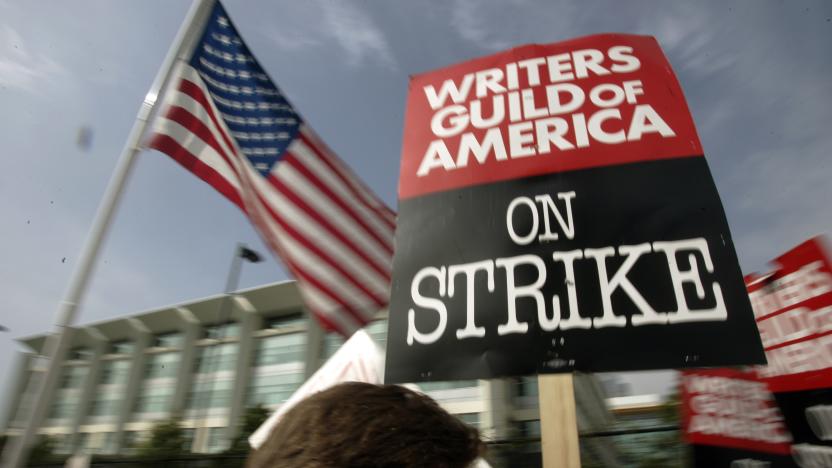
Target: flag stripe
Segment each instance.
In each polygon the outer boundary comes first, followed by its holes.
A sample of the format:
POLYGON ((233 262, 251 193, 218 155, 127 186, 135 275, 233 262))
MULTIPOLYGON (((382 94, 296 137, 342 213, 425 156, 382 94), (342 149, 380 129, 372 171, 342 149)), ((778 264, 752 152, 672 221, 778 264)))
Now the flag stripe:
POLYGON ((290 191, 309 204, 310 208, 316 212, 336 229, 348 237, 353 244, 382 263, 391 256, 392 250, 385 247, 367 236, 360 227, 348 214, 319 191, 317 187, 296 171, 289 161, 294 157, 290 154, 278 169, 273 171, 268 178, 287 187, 290 191))
MULTIPOLYGON (((385 304, 382 295, 386 293, 384 279, 369 277, 364 270, 352 268, 353 272, 347 272, 344 266, 350 266, 354 264, 348 261, 342 264, 334 260, 315 245, 307 241, 271 208, 259 195, 259 200, 263 207, 278 224, 282 226, 284 232, 292 230, 289 234, 307 249, 312 251, 323 261, 340 273, 341 279, 338 283, 345 281, 351 283, 368 297, 375 305, 380 307, 385 304), (370 291, 356 279, 356 275, 372 283, 376 290, 376 293, 370 291)), ((195 142, 190 136, 196 135, 205 143, 209 144, 216 153, 206 152, 215 155, 211 159, 215 160, 221 157, 222 150, 213 135, 203 122, 183 108, 176 106, 168 113, 168 117, 178 124, 193 131, 193 133, 186 133, 183 129, 177 136, 183 140, 183 145, 190 148, 184 151, 196 152, 189 147, 192 146, 201 151, 202 144, 195 142)), ((325 239, 322 245, 331 245, 331 241, 325 239)), ((309 254, 304 254, 305 261, 310 261, 309 254)), ((175 129, 176 125, 169 125, 170 129, 175 129)), ((343 250, 335 250, 343 255, 343 250)), ((170 133, 177 134, 175 130, 170 133)), ((297 248, 289 250, 297 251, 297 248)))
MULTIPOLYGON (((214 134, 224 135, 223 129, 215 127, 219 122, 213 115, 213 109, 205 109, 204 105, 209 103, 202 98, 204 94, 195 83, 188 83, 181 86, 187 97, 180 96, 179 103, 184 105, 172 106, 166 117, 184 130, 190 129, 192 134, 179 136, 185 140, 195 144, 195 151, 215 155, 207 158, 217 164, 217 159, 225 163, 225 173, 232 169, 229 158, 224 156, 225 150, 214 134), (205 144, 209 145, 213 151, 198 149, 205 144), (193 136, 197 136, 202 143, 195 143, 193 136), (191 109, 202 117, 201 119, 190 112, 191 109), (195 96, 200 101, 194 100, 195 96)), ((338 272, 341 279, 334 277, 333 271, 327 271, 319 265, 312 265, 317 259, 305 252, 299 253, 300 249, 296 246, 291 248, 283 247, 283 255, 295 266, 295 271, 300 271, 297 266, 301 262, 312 266, 315 275, 303 270, 303 275, 308 281, 315 277, 315 287, 336 302, 337 306, 360 323, 368 318, 358 313, 357 308, 366 308, 369 304, 362 301, 354 302, 347 298, 352 294, 340 286, 345 281, 355 284, 353 277, 340 268, 338 272), (302 261, 296 260, 299 256, 302 261)), ((374 294, 370 294, 361 286, 360 291, 366 294, 375 308, 384 307, 385 301, 374 294)), ((269 229, 261 221, 259 228, 268 234, 269 229)), ((168 129, 177 127, 169 124, 168 129)), ((331 245, 331 242, 324 242, 324 245, 331 245)), ((260 189, 267 193, 272 191, 260 189)), ((272 218, 276 214, 271 212, 272 218)))
POLYGON ((279 180, 271 176, 268 180, 277 190, 282 195, 298 208, 303 211, 305 215, 313 220, 322 227, 325 232, 335 238, 346 248, 354 252, 365 261, 367 265, 381 274, 386 275, 387 270, 386 265, 381 265, 377 259, 372 257, 380 256, 377 252, 364 250, 355 245, 352 240, 319 213, 311 210, 310 205, 279 180))
POLYGON ((296 279, 307 309, 318 318, 324 328, 348 335, 366 324, 389 300, 395 214, 356 177, 303 122, 246 47, 220 3, 216 2, 191 56, 176 65, 165 99, 166 108, 156 115, 148 146, 169 155, 181 165, 214 187, 245 212, 269 249, 282 258, 287 268, 296 279))
POLYGON ((332 172, 328 165, 321 161, 317 153, 308 147, 302 140, 298 140, 288 151, 296 158, 287 158, 287 162, 291 163, 308 178, 315 178, 319 184, 325 187, 330 197, 341 200, 343 204, 351 207, 360 218, 375 234, 381 238, 383 243, 392 252, 392 232, 385 220, 381 217, 357 196, 354 191, 343 183, 342 179, 332 172))
POLYGON ((309 148, 313 149, 322 161, 326 164, 335 175, 341 179, 366 206, 377 213, 380 219, 384 221, 392 231, 395 227, 395 214, 385 205, 381 202, 359 181, 352 175, 350 170, 342 164, 339 160, 317 136, 316 134, 307 128, 303 128, 299 137, 309 148))
POLYGON ((225 196, 233 203, 245 212, 245 207, 240 197, 237 189, 228 179, 224 177, 214 168, 194 156, 180 145, 177 141, 168 135, 159 133, 154 136, 148 146, 159 151, 166 153, 185 168, 193 173, 212 186, 225 196))
MULTIPOLYGON (((212 130, 208 128, 205 120, 209 120, 209 123, 214 123, 215 119, 207 119, 206 114, 211 114, 194 101, 183 97, 179 102, 183 106, 174 106, 167 116, 182 126, 191 130, 215 150, 217 154, 222 155, 224 150, 213 135, 212 130), (202 120, 188 112, 185 108, 192 109, 197 113, 202 115, 202 120)), ((357 269, 354 273, 373 283, 378 292, 387 291, 384 286, 379 287, 379 282, 389 283, 389 270, 370 260, 361 250, 357 249, 357 257, 350 255, 348 251, 342 248, 332 248, 334 244, 331 236, 322 238, 323 230, 313 230, 306 235, 315 237, 324 245, 338 252, 347 265, 353 265, 357 262, 367 261, 370 267, 378 273, 378 279, 369 277, 366 270, 357 269)), ((274 204, 280 205, 282 210, 292 214, 291 218, 305 217, 305 212, 289 205, 285 201, 277 199, 278 194, 272 190, 261 189, 261 191, 268 194, 274 204)), ((228 158, 222 158, 228 163, 228 158)), ((193 92, 188 95, 193 96, 193 92)))
POLYGON ((325 263, 331 268, 338 272, 344 280, 352 284, 374 302, 376 306, 382 306, 386 303, 379 294, 370 290, 361 283, 354 275, 361 272, 350 272, 340 263, 334 259, 320 248, 311 242, 293 227, 266 203, 263 203, 264 208, 268 211, 272 218, 278 225, 286 236, 295 241, 298 245, 307 250, 311 254, 317 257, 325 263))

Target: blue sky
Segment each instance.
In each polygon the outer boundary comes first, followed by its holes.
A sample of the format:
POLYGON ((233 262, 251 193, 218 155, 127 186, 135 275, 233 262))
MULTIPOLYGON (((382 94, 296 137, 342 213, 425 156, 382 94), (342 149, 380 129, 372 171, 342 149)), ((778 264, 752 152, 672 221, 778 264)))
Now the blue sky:
MULTIPOLYGON (((828 131, 832 116, 832 4, 824 1, 593 2, 434 0, 419 2, 364 0, 244 1, 226 0, 225 5, 254 54, 312 126, 380 196, 395 208, 404 107, 409 76, 525 43, 547 43, 599 32, 650 34, 658 38, 682 84, 726 210, 743 271, 763 270, 768 259, 813 235, 829 232, 832 218, 832 132, 828 131)), ((190 3, 185 0, 77 0, 72 2, 0 0, 0 132, 5 170, 0 173, 0 323, 11 330, 0 334, 0 383, 8 380, 16 338, 48 331, 97 206, 137 110, 190 3), (77 145, 80 129, 92 130, 90 146, 77 145)), ((237 208, 159 152, 141 154, 80 314, 80 323, 88 323, 221 292, 234 244, 240 240, 261 251, 266 250, 237 208)), ((242 288, 287 278, 284 269, 274 260, 244 267, 242 288)), ((660 391, 668 382, 667 374, 630 377, 641 391, 660 391)))

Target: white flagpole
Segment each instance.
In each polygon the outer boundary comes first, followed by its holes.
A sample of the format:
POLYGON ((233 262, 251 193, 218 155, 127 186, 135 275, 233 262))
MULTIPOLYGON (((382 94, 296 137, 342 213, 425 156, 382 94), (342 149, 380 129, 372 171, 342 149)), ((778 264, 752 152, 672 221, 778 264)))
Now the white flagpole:
POLYGON ((49 360, 45 376, 33 380, 35 397, 21 435, 10 440, 3 452, 2 467, 17 468, 24 466, 30 449, 49 403, 45 399, 47 389, 54 385, 60 370, 58 357, 65 353, 69 345, 69 328, 74 325, 77 309, 83 297, 95 266, 97 257, 114 215, 136 156, 141 150, 141 141, 157 100, 166 88, 177 60, 187 58, 195 45, 216 0, 194 0, 142 104, 100 205, 80 256, 78 265, 56 315, 55 331, 47 339, 41 354, 49 360))

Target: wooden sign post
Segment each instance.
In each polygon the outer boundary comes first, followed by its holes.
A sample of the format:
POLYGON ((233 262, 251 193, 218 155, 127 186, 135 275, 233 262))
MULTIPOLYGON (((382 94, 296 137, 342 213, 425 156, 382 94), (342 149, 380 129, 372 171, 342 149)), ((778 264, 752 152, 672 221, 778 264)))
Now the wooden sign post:
POLYGON ((580 468, 581 464, 575 402, 573 382, 573 377, 571 373, 561 374, 543 374, 538 376, 539 406, 541 429, 541 443, 544 468, 580 468))

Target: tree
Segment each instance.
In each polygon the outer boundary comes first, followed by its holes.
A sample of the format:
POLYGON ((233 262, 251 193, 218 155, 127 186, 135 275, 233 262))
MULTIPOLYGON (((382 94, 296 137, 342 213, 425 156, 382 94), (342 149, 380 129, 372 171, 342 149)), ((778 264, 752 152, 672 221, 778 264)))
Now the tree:
MULTIPOLYGON (((681 430, 677 431, 666 432, 656 436, 653 441, 655 449, 650 454, 640 461, 639 468, 680 468, 687 465, 687 455, 681 435, 681 430)), ((659 419, 665 425, 680 426, 681 395, 678 383, 659 411, 659 419)))
POLYGON ((187 441, 182 427, 179 420, 175 418, 156 422, 151 430, 151 436, 139 446, 138 454, 143 457, 160 458, 170 458, 180 456, 189 452, 184 448, 187 441))
POLYGON ((228 450, 229 453, 244 453, 249 451, 250 447, 248 443, 249 436, 258 429, 269 416, 271 411, 260 403, 255 406, 247 408, 242 418, 242 426, 240 432, 233 442, 228 450))
POLYGON ((62 458, 54 453, 58 445, 57 441, 52 437, 48 436, 40 436, 29 452, 28 464, 38 464, 58 461, 62 458))

